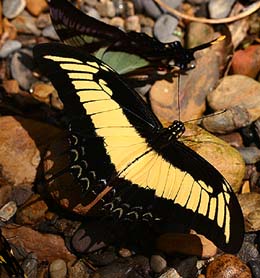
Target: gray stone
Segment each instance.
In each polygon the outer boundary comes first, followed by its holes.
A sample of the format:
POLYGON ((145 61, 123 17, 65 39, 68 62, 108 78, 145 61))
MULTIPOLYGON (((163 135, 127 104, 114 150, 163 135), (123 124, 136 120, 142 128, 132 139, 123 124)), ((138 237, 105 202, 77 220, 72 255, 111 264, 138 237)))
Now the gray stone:
POLYGON ((20 42, 16 40, 7 40, 1 48, 0 51, 0 58, 5 58, 10 54, 20 49, 22 46, 21 42, 20 42))
POLYGON ((54 25, 50 25, 46 27, 45 27, 42 32, 42 35, 45 37, 55 40, 59 40, 59 37, 56 32, 53 26, 54 25))
POLYGON ((26 1, 24 0, 3 0, 3 12, 4 16, 8 18, 8 19, 12 19, 14 18, 21 13, 24 9, 26 5, 26 1))
POLYGON ((17 80, 20 86, 25 90, 29 90, 32 84, 38 80, 33 76, 32 71, 33 67, 34 69, 34 64, 32 56, 32 52, 28 49, 21 49, 21 50, 17 52, 12 56, 11 63, 11 73, 13 78, 17 80))
POLYGON ((157 18, 162 14, 162 11, 153 1, 149 0, 144 0, 142 1, 143 3, 143 7, 148 16, 149 16, 156 19, 157 18))
POLYGON ((232 5, 234 4, 235 0, 210 0, 208 8, 209 8, 210 17, 213 18, 222 18, 226 17, 230 13, 232 5))
POLYGON ((178 20, 174 17, 168 14, 164 14, 158 18, 155 23, 154 28, 154 34, 157 39, 165 43, 174 41, 179 40, 179 38, 173 34, 178 24, 178 20))

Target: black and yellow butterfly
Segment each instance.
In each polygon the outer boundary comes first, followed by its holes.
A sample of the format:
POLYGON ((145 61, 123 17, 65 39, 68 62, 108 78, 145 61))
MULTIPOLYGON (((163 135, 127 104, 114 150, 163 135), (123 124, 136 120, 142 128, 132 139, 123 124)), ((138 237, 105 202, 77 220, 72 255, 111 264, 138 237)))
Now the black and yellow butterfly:
POLYGON ((68 45, 83 49, 100 59, 119 73, 127 75, 128 77, 141 75, 146 73, 150 76, 154 70, 162 75, 170 71, 174 66, 186 71, 194 66, 194 53, 199 50, 209 47, 218 41, 224 39, 224 35, 210 42, 189 49, 183 48, 179 41, 175 41, 170 43, 163 43, 154 38, 150 37, 144 33, 139 33, 132 31, 127 33, 113 26, 107 24, 85 14, 76 8, 66 0, 49 0, 50 13, 53 25, 61 40, 68 45))
POLYGON ((136 92, 127 85, 116 72, 107 65, 96 58, 72 47, 56 44, 45 44, 34 47, 34 56, 41 70, 51 81, 57 90, 64 105, 65 111, 70 120, 69 131, 70 131, 71 163, 68 168, 76 180, 83 188, 91 209, 99 208, 123 220, 140 221, 158 221, 181 224, 202 234, 211 240, 224 251, 234 253, 238 251, 242 243, 244 231, 243 218, 239 204, 229 184, 215 168, 199 155, 178 140, 184 131, 184 124, 179 121, 174 121, 168 128, 164 128, 149 107, 136 92))
POLYGON ((20 278, 25 278, 27 277, 24 272, 22 268, 16 259, 13 254, 13 252, 8 242, 2 234, 1 228, 0 230, 0 264, 2 265, 9 277, 20 278))

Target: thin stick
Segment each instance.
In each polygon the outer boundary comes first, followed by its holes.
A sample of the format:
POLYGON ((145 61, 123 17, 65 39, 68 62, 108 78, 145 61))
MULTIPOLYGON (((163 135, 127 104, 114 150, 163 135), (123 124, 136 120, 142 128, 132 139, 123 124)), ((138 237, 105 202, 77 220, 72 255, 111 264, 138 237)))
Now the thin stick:
POLYGON ((162 1, 160 0, 154 0, 156 3, 165 9, 169 12, 175 15, 175 16, 183 18, 187 20, 199 22, 204 23, 215 24, 228 23, 236 21, 248 16, 257 11, 260 7, 260 1, 254 3, 246 8, 244 11, 237 15, 225 18, 214 19, 210 19, 201 17, 196 17, 188 15, 178 11, 175 9, 170 7, 162 1))

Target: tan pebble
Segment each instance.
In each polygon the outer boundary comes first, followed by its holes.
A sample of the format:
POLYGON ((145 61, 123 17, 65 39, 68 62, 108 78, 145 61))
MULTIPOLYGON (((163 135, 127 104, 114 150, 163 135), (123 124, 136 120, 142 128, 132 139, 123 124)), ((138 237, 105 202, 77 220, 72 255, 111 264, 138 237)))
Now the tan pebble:
POLYGON ((12 217, 13 217, 17 210, 17 206, 15 202, 11 201, 9 202, 3 206, 0 210, 0 219, 5 222, 6 221, 7 221, 12 217))
POLYGON ((254 121, 259 118, 260 112, 260 83, 251 78, 246 76, 240 75, 229 75, 231 76, 226 76, 220 80, 218 85, 216 89, 210 92, 207 98, 209 105, 214 111, 218 111, 236 106, 242 106, 248 111, 249 115, 250 123, 254 121))
POLYGON ((125 26, 126 30, 129 31, 133 31, 140 32, 141 30, 141 26, 139 21, 139 17, 134 15, 135 16, 130 16, 126 19, 125 26))
POLYGON ((251 278, 252 276, 251 272, 247 265, 235 256, 230 254, 225 254, 216 258, 211 262, 207 268, 206 273, 206 278, 251 278))
POLYGON ((129 249, 125 248, 121 248, 119 251, 119 255, 124 258, 129 257, 132 255, 131 251, 129 249))
POLYGON ((67 273, 67 267, 65 261, 61 259, 56 259, 58 260, 54 260, 50 265, 49 269, 50 277, 53 278, 65 278, 67 273))
POLYGON ((124 28, 124 23, 125 25, 124 19, 120 17, 114 17, 110 20, 109 24, 117 27, 124 28))
POLYGON ((172 268, 168 270, 160 276, 158 277, 161 278, 181 278, 183 277, 179 275, 177 271, 173 268, 172 268))
POLYGON ((26 0, 26 6, 28 10, 31 14, 35 16, 39 16, 48 6, 47 2, 45 1, 47 0, 36 0, 38 1, 32 0, 26 0))
POLYGON ((48 104, 50 103, 51 95, 55 90, 53 86, 48 84, 42 83, 34 83, 32 87, 32 96, 36 98, 36 99, 45 103, 48 104))
POLYGON ((4 80, 3 82, 3 86, 7 93, 10 94, 18 94, 20 90, 19 87, 19 85, 17 81, 18 80, 12 79, 8 80, 4 80))
POLYGON ((166 268, 167 264, 166 260, 161 256, 159 255, 152 255, 150 260, 150 264, 153 271, 157 273, 160 273, 161 272, 166 268))
POLYGON ((238 200, 242 210, 244 218, 245 224, 245 231, 248 232, 258 231, 260 228, 260 194, 255 192, 251 192, 249 193, 239 194, 238 196, 238 200))

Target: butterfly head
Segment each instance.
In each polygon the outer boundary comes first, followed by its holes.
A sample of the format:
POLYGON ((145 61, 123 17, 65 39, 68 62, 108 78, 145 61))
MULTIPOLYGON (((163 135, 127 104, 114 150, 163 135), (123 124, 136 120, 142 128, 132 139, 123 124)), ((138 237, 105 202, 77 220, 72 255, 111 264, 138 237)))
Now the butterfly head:
POLYGON ((181 137, 185 131, 185 127, 183 123, 183 122, 176 120, 167 128, 170 133, 171 133, 172 137, 177 139, 181 137))
POLYGON ((183 47, 179 41, 175 41, 173 42, 168 44, 168 48, 170 52, 172 58, 173 59, 169 61, 169 65, 173 67, 173 66, 177 67, 181 70, 184 71, 189 70, 195 68, 195 62, 194 53, 193 49, 187 49, 183 47))

